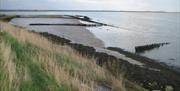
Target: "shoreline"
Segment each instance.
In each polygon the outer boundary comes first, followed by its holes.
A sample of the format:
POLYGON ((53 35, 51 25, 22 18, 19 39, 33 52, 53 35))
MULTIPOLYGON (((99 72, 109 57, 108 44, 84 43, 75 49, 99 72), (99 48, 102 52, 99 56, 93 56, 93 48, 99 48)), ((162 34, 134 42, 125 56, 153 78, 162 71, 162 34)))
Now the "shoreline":
MULTIPOLYGON (((63 45, 68 45, 82 54, 82 55, 90 57, 94 57, 97 58, 97 64, 101 66, 106 65, 108 65, 108 62, 110 62, 110 64, 116 64, 116 66, 114 65, 117 70, 119 69, 119 72, 122 68, 126 71, 126 75, 128 79, 128 80, 136 82, 139 84, 140 84, 147 89, 159 89, 164 90, 167 86, 171 86, 173 87, 175 91, 177 91, 180 89, 179 84, 180 86, 180 81, 179 76, 180 78, 180 73, 177 72, 171 69, 166 65, 158 63, 154 61, 152 61, 152 59, 147 58, 147 59, 143 57, 135 55, 132 53, 130 53, 126 52, 126 56, 131 56, 136 59, 137 58, 142 59, 141 62, 144 62, 147 66, 151 67, 155 67, 161 70, 159 71, 153 69, 143 68, 142 68, 136 65, 131 64, 126 61, 121 59, 117 59, 116 57, 106 54, 107 53, 96 52, 95 48, 87 46, 85 46, 81 44, 71 43, 71 41, 67 39, 57 36, 50 34, 43 32, 45 33, 38 33, 41 35, 47 38, 55 43, 63 45), (169 79, 170 78, 172 79, 169 79)), ((120 52, 123 53, 123 52, 124 51, 120 52)), ((108 69, 111 70, 111 68, 108 69)), ((115 74, 117 73, 112 73, 115 74)))
POLYGON ((180 90, 180 87, 178 87, 180 84, 180 79, 177 79, 180 77, 180 73, 177 72, 172 69, 168 66, 164 64, 159 63, 154 60, 132 53, 125 51, 120 48, 105 48, 108 49, 119 52, 121 54, 123 54, 128 57, 139 61, 145 64, 145 68, 137 65, 134 65, 126 61, 127 60, 120 59, 111 55, 106 54, 108 53, 97 52, 95 48, 81 44, 75 43, 68 39, 58 36, 44 32, 40 33, 39 34, 47 38, 53 42, 54 43, 60 44, 63 45, 68 45, 72 47, 72 48, 76 50, 81 54, 85 56, 98 58, 97 59, 97 64, 101 65, 99 66, 107 65, 110 67, 106 69, 111 70, 117 69, 116 70, 114 73, 112 70, 112 74, 116 75, 118 71, 119 73, 121 70, 122 69, 126 71, 125 75, 127 76, 128 80, 135 82, 140 85, 146 88, 151 90, 158 89, 164 90, 167 86, 172 86, 174 89, 176 91, 180 90), (152 69, 155 68, 157 69, 152 69), (109 63, 110 61, 110 65, 109 63))

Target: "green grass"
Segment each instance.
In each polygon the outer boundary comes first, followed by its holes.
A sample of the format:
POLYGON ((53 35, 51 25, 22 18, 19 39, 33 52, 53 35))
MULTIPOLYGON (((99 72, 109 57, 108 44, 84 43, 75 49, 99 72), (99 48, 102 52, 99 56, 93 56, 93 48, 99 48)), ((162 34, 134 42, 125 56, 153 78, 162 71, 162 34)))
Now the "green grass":
MULTIPOLYGON (((58 65, 62 68, 64 68, 64 70, 68 75, 71 79, 68 80, 70 80, 74 78, 77 78, 86 83, 89 83, 90 81, 101 82, 107 82, 105 78, 98 75, 94 69, 88 64, 79 62, 83 59, 73 58, 75 56, 70 56, 66 54, 53 52, 39 47, 28 42, 29 41, 22 42, 11 36, 9 33, 5 32, 0 32, 0 41, 6 44, 4 45, 10 47, 11 51, 12 60, 13 62, 16 66, 16 70, 18 77, 15 81, 14 81, 20 91, 77 91, 79 87, 73 86, 75 84, 67 84, 70 82, 63 82, 62 80, 61 84, 58 84, 58 83, 54 77, 54 74, 50 74, 46 69, 48 69, 42 64, 37 62, 40 61, 35 57, 41 53, 45 53, 51 60, 48 61, 57 61, 58 65), (26 74, 29 77, 25 79, 26 74)), ((0 87, 0 90, 7 91, 14 91, 16 90, 12 88, 14 87, 6 87, 7 85, 11 83, 5 82, 2 81, 8 80, 8 79, 7 75, 3 72, 7 70, 3 69, 0 73, 0 78, 2 83, 3 83, 3 87, 0 87)), ((1 56, 0 58, 0 62, 1 61, 3 60, 1 56)), ((4 52, 0 50, 0 54, 4 52)), ((96 68, 96 65, 92 66, 96 68)), ((2 66, 4 64, 1 62, 2 66)))
MULTIPOLYGON (((21 80, 19 90, 22 91, 73 91, 73 89, 71 89, 71 87, 66 86, 68 85, 62 84, 60 87, 55 80, 51 75, 46 73, 42 66, 35 63, 34 63, 32 58, 33 58, 35 54, 37 54, 39 50, 41 50, 42 49, 35 46, 34 46, 27 42, 23 43, 18 42, 17 40, 7 33, 5 32, 0 32, 0 36, 1 40, 5 42, 6 45, 10 46, 14 57, 13 56, 13 61, 16 65, 16 70, 18 73, 18 77, 24 77, 22 76, 26 73, 23 73, 25 68, 26 69, 28 70, 28 74, 30 75, 30 79, 26 80, 21 80)), ((5 80, 5 76, 3 71, 0 71, 0 78, 1 80, 5 80)), ((2 86, 0 87, 1 91, 8 91, 8 89, 4 89, 9 87, 2 87, 2 86)), ((7 86, 8 83, 3 86, 7 86)), ((2 61, 2 59, 0 59, 1 63, 2 61)), ((14 91, 13 89, 10 91, 14 91)))

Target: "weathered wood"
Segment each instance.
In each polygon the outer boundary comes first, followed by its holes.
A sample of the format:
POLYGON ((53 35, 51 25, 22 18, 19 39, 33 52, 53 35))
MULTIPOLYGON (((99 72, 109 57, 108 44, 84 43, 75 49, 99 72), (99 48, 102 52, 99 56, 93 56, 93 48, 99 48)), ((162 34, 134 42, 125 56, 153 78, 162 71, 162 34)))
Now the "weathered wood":
POLYGON ((146 51, 151 50, 155 48, 158 48, 162 46, 170 44, 171 43, 165 42, 167 43, 157 43, 145 45, 140 46, 136 46, 135 49, 136 53, 141 53, 146 51))

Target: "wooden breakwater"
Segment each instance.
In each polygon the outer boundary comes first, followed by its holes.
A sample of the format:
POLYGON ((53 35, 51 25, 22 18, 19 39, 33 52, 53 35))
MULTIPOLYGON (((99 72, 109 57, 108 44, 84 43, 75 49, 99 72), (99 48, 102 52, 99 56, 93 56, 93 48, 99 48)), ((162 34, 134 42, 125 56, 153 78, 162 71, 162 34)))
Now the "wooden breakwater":
POLYGON ((135 47, 135 52, 137 53, 141 53, 146 51, 151 50, 155 48, 158 48, 162 46, 170 44, 169 42, 164 42, 166 43, 155 43, 146 45, 138 46, 135 47))
POLYGON ((55 25, 60 26, 81 26, 92 27, 103 26, 99 24, 72 24, 66 23, 60 24, 56 24, 42 23, 33 23, 28 25, 33 26, 45 26, 52 25, 57 26, 55 25))

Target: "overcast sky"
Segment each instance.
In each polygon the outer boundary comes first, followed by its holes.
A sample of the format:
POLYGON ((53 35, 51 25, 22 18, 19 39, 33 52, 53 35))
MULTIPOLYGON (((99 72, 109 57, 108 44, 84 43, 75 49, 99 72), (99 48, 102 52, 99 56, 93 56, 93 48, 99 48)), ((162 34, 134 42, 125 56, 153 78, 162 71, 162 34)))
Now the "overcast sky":
POLYGON ((76 9, 81 10, 81 9, 85 10, 89 9, 87 10, 127 10, 134 11, 132 10, 139 11, 176 11, 180 12, 180 0, 0 0, 0 9, 43 9, 48 10, 46 9, 59 10, 63 10, 65 9, 69 10, 76 9))

